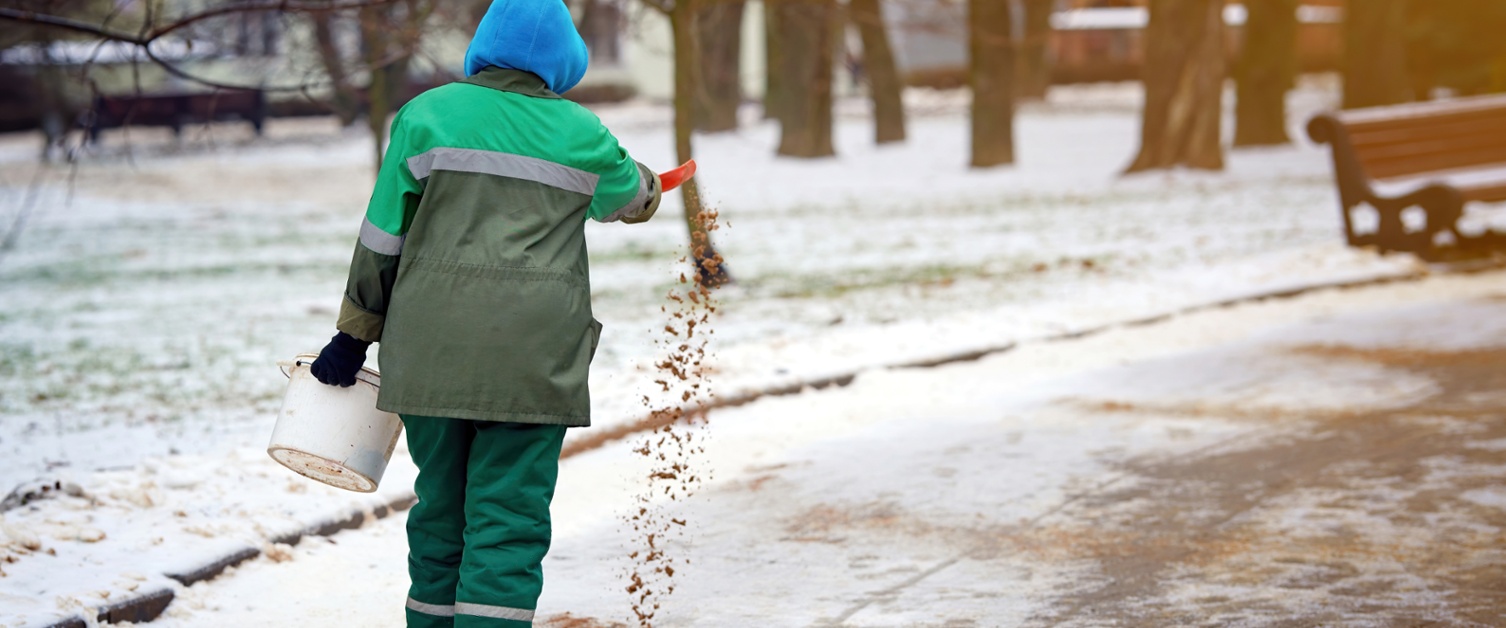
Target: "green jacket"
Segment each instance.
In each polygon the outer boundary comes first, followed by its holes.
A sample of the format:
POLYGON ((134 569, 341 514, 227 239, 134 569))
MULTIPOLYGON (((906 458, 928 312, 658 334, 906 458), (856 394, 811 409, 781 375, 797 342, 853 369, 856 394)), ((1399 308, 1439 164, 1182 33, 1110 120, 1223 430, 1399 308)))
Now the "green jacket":
POLYGON ((655 173, 632 160, 594 114, 548 90, 541 79, 523 71, 489 68, 468 79, 428 91, 407 104, 394 118, 389 146, 360 232, 337 327, 360 340, 380 341, 381 387, 377 408, 396 413, 468 419, 577 426, 589 425, 588 369, 602 329, 592 315, 584 220, 642 222, 657 208, 661 188, 655 173))

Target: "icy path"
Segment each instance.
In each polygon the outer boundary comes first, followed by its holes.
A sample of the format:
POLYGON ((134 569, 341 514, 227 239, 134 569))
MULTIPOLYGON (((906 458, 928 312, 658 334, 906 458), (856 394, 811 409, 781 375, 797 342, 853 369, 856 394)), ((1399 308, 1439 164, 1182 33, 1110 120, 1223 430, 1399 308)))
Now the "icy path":
MULTIPOLYGON (((1506 273, 1495 273, 1346 291, 1334 291, 1192 315, 1079 340, 1034 345, 965 365, 867 374, 847 387, 760 402, 714 414, 703 470, 716 473, 712 486, 674 512, 688 520, 688 542, 670 548, 691 558, 661 615, 661 626, 1139 625, 1274 623, 1380 625, 1414 622, 1500 624, 1506 523, 1506 396, 1506 273)), ((227 578, 186 589, 158 626, 257 626, 329 621, 368 626, 398 626, 406 583, 401 516, 365 529, 294 548, 280 561, 258 558, 227 578)), ((566 460, 555 510, 557 530, 541 612, 560 626, 598 626, 626 620, 626 537, 615 520, 629 505, 635 463, 625 444, 566 460)))

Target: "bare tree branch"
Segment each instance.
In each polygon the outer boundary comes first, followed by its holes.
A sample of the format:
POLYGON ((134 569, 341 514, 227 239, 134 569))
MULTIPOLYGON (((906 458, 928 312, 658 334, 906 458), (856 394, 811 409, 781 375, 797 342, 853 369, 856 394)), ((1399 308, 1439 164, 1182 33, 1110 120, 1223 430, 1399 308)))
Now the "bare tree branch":
POLYGON ((229 15, 259 12, 312 13, 341 11, 393 4, 397 0, 348 0, 341 2, 295 2, 291 0, 282 0, 278 2, 256 2, 232 4, 180 17, 162 26, 152 27, 149 19, 141 33, 136 35, 111 29, 104 25, 43 13, 6 8, 0 8, 0 20, 43 26, 99 37, 103 39, 126 43, 145 48, 158 39, 189 26, 210 19, 229 15))
MULTIPOLYGON (((147 51, 148 59, 174 76, 216 89, 247 91, 280 92, 294 92, 303 93, 310 89, 323 86, 331 82, 327 77, 323 80, 289 85, 240 85, 220 82, 193 74, 147 51)), ((413 53, 409 48, 400 48, 376 60, 369 66, 368 70, 379 70, 390 65, 413 53)))
MULTIPOLYGON (((158 27, 145 26, 139 35, 108 28, 108 19, 103 25, 39 12, 0 8, 0 20, 47 27, 97 37, 103 42, 112 41, 136 46, 148 60, 173 76, 215 89, 246 91, 255 90, 270 92, 302 92, 315 85, 306 84, 279 86, 233 84, 203 77, 192 73, 163 58, 152 48, 152 44, 181 29, 213 18, 246 13, 275 11, 289 13, 320 13, 341 11, 394 4, 398 0, 349 0, 333 2, 297 2, 290 0, 281 0, 277 2, 253 2, 228 5, 184 16, 158 27)), ((378 61, 384 67, 412 52, 405 48, 378 61)))
POLYGON ((41 13, 5 8, 0 8, 0 20, 12 21, 27 24, 39 25, 72 32, 97 36, 103 39, 128 43, 143 47, 150 43, 150 40, 126 33, 112 30, 97 24, 41 13))
POLYGON ((257 12, 312 13, 334 12, 394 4, 398 0, 350 0, 343 2, 293 2, 289 0, 283 0, 278 2, 255 2, 240 4, 231 4, 180 18, 166 25, 153 30, 147 40, 154 40, 188 26, 205 20, 228 15, 257 12))

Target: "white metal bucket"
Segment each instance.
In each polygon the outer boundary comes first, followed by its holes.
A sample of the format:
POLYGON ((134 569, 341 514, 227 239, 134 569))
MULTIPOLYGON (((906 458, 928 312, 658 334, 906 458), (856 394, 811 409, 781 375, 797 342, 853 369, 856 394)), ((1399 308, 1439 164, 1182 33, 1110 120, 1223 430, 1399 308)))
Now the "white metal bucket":
POLYGON ((309 366, 317 356, 312 354, 301 354, 291 362, 278 362, 290 381, 267 452, 274 460, 301 475, 338 488, 367 493, 375 492, 401 433, 402 423, 398 416, 375 408, 381 379, 377 371, 363 367, 354 386, 344 388, 322 384, 312 374, 309 366))

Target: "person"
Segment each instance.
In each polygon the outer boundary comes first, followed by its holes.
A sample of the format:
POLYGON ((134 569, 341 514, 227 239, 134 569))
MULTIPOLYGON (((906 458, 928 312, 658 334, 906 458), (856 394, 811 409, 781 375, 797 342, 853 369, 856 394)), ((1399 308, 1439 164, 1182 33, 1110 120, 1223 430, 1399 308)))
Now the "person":
POLYGON ((559 96, 577 84, 586 70, 588 53, 562 0, 492 0, 465 55, 465 80, 426 91, 402 108, 392 122, 391 140, 359 233, 335 335, 310 367, 323 384, 352 386, 372 343, 380 342, 381 384, 377 408, 400 414, 418 473, 414 488, 418 498, 408 517, 410 591, 405 608, 408 626, 529 626, 542 588, 541 562, 550 545, 550 508, 565 429, 591 423, 587 371, 602 330, 591 309, 584 221, 640 223, 653 216, 662 194, 660 177, 631 158, 593 113, 559 96))

